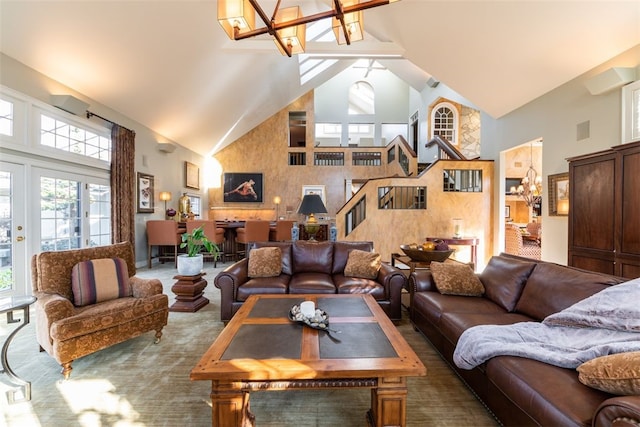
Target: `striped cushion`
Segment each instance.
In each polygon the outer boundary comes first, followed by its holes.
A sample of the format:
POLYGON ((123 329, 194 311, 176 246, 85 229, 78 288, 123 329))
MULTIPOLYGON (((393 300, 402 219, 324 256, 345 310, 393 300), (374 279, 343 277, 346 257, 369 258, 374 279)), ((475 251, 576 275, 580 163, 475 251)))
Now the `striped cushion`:
POLYGON ((105 258, 92 260, 81 262, 75 265, 72 270, 72 289, 74 301, 74 305, 79 306, 89 305, 122 297, 126 297, 131 295, 127 265, 123 259, 119 258, 105 258))

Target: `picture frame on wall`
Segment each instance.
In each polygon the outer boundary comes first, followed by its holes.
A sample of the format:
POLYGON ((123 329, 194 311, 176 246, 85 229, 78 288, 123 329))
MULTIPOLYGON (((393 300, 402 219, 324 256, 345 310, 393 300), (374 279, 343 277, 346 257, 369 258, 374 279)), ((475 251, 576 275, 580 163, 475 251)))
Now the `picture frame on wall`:
POLYGON ((506 219, 512 218, 511 217, 510 207, 511 206, 507 205, 505 207, 505 215, 504 215, 506 219))
POLYGON ((223 202, 228 203, 232 202, 255 203, 263 203, 263 173, 223 173, 223 202))
POLYGON ((154 197, 154 176, 138 172, 137 175, 137 213, 153 213, 155 208, 154 197))
POLYGON ((319 194, 325 207, 327 205, 326 198, 326 190, 324 185, 303 185, 302 187, 302 191, 301 200, 305 195, 312 194, 319 194))
POLYGON ((568 172, 548 176, 549 201, 548 216, 568 216, 569 204, 569 176, 568 172))
POLYGON ((199 167, 196 165, 185 160, 185 187, 192 189, 198 190, 200 189, 199 180, 199 167))

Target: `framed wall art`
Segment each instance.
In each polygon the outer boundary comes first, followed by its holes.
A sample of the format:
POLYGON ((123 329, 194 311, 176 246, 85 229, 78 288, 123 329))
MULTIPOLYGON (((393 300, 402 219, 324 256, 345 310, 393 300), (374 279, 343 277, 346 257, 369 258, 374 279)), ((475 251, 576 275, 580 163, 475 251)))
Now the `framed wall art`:
POLYGON ((263 203, 263 173, 223 173, 223 202, 238 202, 263 203))
POLYGON ((305 185, 302 187, 302 191, 301 200, 305 195, 310 194, 319 194, 326 208, 327 201, 326 203, 326 193, 325 186, 323 185, 305 185))
POLYGON ((185 187, 198 190, 200 189, 199 182, 199 167, 192 163, 185 161, 185 187))
POLYGON ((549 205, 548 212, 549 216, 567 216, 569 208, 569 173, 561 173, 548 176, 549 200, 549 205))
POLYGON ((138 172, 137 175, 137 213, 154 213, 154 176, 138 172))

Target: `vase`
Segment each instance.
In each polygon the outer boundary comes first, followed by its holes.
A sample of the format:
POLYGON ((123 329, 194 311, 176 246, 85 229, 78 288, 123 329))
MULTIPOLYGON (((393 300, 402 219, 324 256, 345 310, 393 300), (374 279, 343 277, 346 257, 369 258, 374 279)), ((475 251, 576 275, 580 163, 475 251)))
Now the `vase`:
POLYGON ((203 255, 199 254, 193 257, 190 257, 186 254, 180 254, 177 259, 177 266, 178 274, 182 276, 193 276, 197 275, 201 273, 203 268, 203 255))

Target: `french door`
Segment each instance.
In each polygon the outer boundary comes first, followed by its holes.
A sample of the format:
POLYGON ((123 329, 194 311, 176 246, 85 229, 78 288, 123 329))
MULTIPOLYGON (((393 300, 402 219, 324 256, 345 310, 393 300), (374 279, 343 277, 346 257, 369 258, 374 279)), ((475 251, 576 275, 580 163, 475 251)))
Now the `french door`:
POLYGON ((28 225, 26 211, 26 196, 25 169, 24 165, 5 162, 0 162, 0 298, 28 293, 26 288, 28 280, 27 243, 27 231, 28 225))

